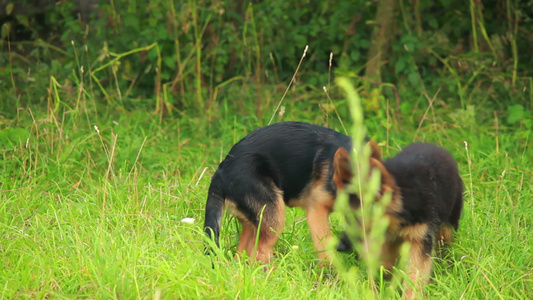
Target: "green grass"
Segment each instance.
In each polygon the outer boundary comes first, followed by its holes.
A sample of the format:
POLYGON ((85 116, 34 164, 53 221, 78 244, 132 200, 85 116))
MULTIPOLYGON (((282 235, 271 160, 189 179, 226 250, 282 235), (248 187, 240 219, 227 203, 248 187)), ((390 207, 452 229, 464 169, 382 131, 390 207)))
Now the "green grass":
MULTIPOLYGON (((236 220, 227 215, 223 223, 219 255, 215 257, 204 256, 203 208, 210 179, 221 159, 235 142, 262 122, 254 118, 237 120, 234 114, 243 108, 230 106, 220 113, 222 118, 207 124, 200 116, 188 115, 162 120, 146 112, 97 113, 91 108, 79 109, 55 117, 40 107, 21 108, 17 118, 4 119, 0 139, 0 298, 18 298, 151 298, 182 299, 201 298, 289 298, 352 299, 401 296, 400 288, 387 292, 388 282, 378 282, 378 293, 371 290, 362 265, 349 256, 340 256, 349 269, 327 270, 319 268, 302 210, 288 209, 286 227, 276 247, 275 269, 254 265, 232 259, 237 243, 239 229, 236 220), (184 217, 195 218, 194 224, 180 222, 184 217)), ((444 259, 437 257, 431 283, 425 290, 430 299, 529 299, 533 297, 533 204, 532 141, 511 128, 495 128, 475 124, 448 124, 438 117, 421 124, 394 124, 387 135, 376 120, 367 120, 371 138, 385 145, 384 156, 390 156, 413 140, 435 142, 450 150, 457 159, 466 188, 464 211, 456 241, 444 259), (468 153, 463 142, 468 141, 468 153)), ((320 122, 317 116, 299 108, 298 103, 287 103, 286 119, 320 122)), ((342 131, 334 117, 330 116, 330 126, 342 131)), ((448 114, 443 107, 436 116, 448 114)))

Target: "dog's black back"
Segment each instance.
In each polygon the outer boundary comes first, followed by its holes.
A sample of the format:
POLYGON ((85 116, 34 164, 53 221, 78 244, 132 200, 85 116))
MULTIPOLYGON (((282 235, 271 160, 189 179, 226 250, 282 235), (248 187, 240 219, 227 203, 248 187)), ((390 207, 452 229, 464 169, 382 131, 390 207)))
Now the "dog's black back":
POLYGON ((314 174, 313 166, 320 166, 325 160, 331 160, 336 150, 341 147, 351 149, 351 139, 347 136, 328 128, 317 125, 300 122, 282 122, 256 129, 233 146, 229 153, 216 172, 224 172, 222 187, 226 196, 238 193, 232 183, 237 182, 241 183, 246 181, 271 179, 277 187, 282 190, 285 203, 289 204, 290 200, 296 199, 309 183, 313 177, 321 174, 314 174), (256 174, 260 178, 249 178, 251 174, 256 174), (249 172, 251 167, 256 172, 249 172), (246 175, 246 178, 239 178, 246 175))
POLYGON ((258 244, 259 260, 268 260, 271 254, 271 249, 277 238, 273 231, 283 229, 285 205, 305 207, 310 219, 316 218, 321 223, 311 226, 316 247, 321 249, 321 239, 328 234, 327 215, 321 214, 326 211, 330 212, 337 188, 334 181, 333 158, 338 148, 351 149, 351 138, 326 127, 300 122, 281 122, 254 130, 236 144, 232 148, 213 176, 208 194, 204 226, 206 233, 218 243, 221 217, 225 205, 243 225, 238 252, 247 251, 250 256, 255 248, 252 244, 255 239, 256 232, 261 227, 258 244), (262 226, 260 220, 263 216, 262 226))

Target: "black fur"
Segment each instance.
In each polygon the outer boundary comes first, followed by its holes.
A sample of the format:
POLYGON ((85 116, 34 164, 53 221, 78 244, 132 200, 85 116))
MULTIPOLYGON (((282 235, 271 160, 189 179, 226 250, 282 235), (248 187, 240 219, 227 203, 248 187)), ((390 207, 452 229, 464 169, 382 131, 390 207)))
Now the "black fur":
POLYGON ((419 143, 414 143, 403 149, 397 156, 386 160, 383 164, 394 178, 402 196, 403 211, 398 216, 406 225, 420 223, 431 223, 437 225, 448 223, 457 231, 462 208, 463 184, 458 171, 457 164, 449 152, 433 144, 419 143))
MULTIPOLYGON (((309 184, 320 177, 325 165, 332 172, 331 162, 336 150, 342 147, 351 150, 351 139, 347 136, 326 127, 300 122, 281 122, 254 130, 236 144, 232 148, 213 176, 209 190, 205 214, 205 231, 210 238, 214 238, 217 245, 220 229, 222 214, 225 201, 232 201, 236 206, 238 211, 245 215, 245 219, 257 226, 259 222, 258 210, 273 202, 276 196, 273 186, 282 191, 283 200, 287 206, 292 206, 291 201, 298 199, 309 184)), ((332 194, 336 194, 336 187, 330 178, 324 184, 324 188, 332 194)))
MULTIPOLYGON (((381 175, 381 191, 387 190, 392 191, 392 200, 387 206, 385 215, 389 220, 389 225, 385 233, 385 240, 381 248, 381 252, 375 254, 380 256, 381 265, 388 271, 384 276, 389 277, 398 258, 401 245, 405 242, 410 242, 410 248, 407 272, 408 277, 412 284, 405 284, 404 299, 413 299, 417 297, 417 293, 422 294, 422 286, 429 281, 432 268, 431 254, 436 242, 451 243, 453 231, 458 229, 463 202, 463 184, 458 172, 457 165, 450 153, 443 149, 432 144, 416 143, 410 145, 394 157, 382 162, 380 158, 369 158, 370 166, 380 169, 381 175)), ((351 250, 351 242, 345 233, 338 246, 338 250, 351 250)))
MULTIPOLYGON (((457 164, 449 152, 433 144, 421 143, 413 143, 405 148, 394 157, 384 161, 383 165, 394 179, 400 195, 399 199, 402 207, 401 211, 396 212, 392 215, 401 221, 401 228, 421 224, 428 224, 429 229, 428 233, 429 237, 424 242, 428 251, 432 249, 432 239, 443 224, 450 224, 454 230, 458 230, 463 202, 463 183, 459 175, 457 164)), ((339 251, 350 251, 352 246, 345 235, 337 247, 339 251)))

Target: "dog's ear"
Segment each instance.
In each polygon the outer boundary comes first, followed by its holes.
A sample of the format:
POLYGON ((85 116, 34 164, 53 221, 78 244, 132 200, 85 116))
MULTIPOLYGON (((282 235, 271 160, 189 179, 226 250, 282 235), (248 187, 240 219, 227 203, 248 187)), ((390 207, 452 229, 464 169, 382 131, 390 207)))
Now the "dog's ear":
POLYGON ((341 189, 347 184, 349 184, 353 176, 353 174, 349 152, 345 148, 341 147, 335 153, 333 160, 333 164, 334 172, 333 179, 338 188, 341 189))
POLYGON ((368 143, 368 144, 371 148, 371 158, 373 158, 379 161, 382 161, 382 155, 379 147, 376 142, 375 142, 371 140, 368 143))
POLYGON ((370 166, 371 170, 378 169, 380 170, 381 182, 381 188, 380 193, 382 194, 386 191, 394 191, 395 183, 394 177, 390 174, 383 164, 382 161, 377 159, 373 157, 370 157, 370 166))

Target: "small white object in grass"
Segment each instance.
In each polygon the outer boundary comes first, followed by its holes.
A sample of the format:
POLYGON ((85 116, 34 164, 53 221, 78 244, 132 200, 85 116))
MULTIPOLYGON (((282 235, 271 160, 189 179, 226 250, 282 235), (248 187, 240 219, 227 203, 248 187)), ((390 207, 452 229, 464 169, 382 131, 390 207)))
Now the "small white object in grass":
POLYGON ((195 219, 190 217, 186 217, 181 220, 182 223, 193 224, 195 220, 195 219))
POLYGON ((293 245, 292 248, 294 250, 298 250, 299 248, 299 246, 297 245, 293 245))
POLYGON ((285 106, 282 106, 280 107, 279 116, 283 116, 285 112, 285 106))

